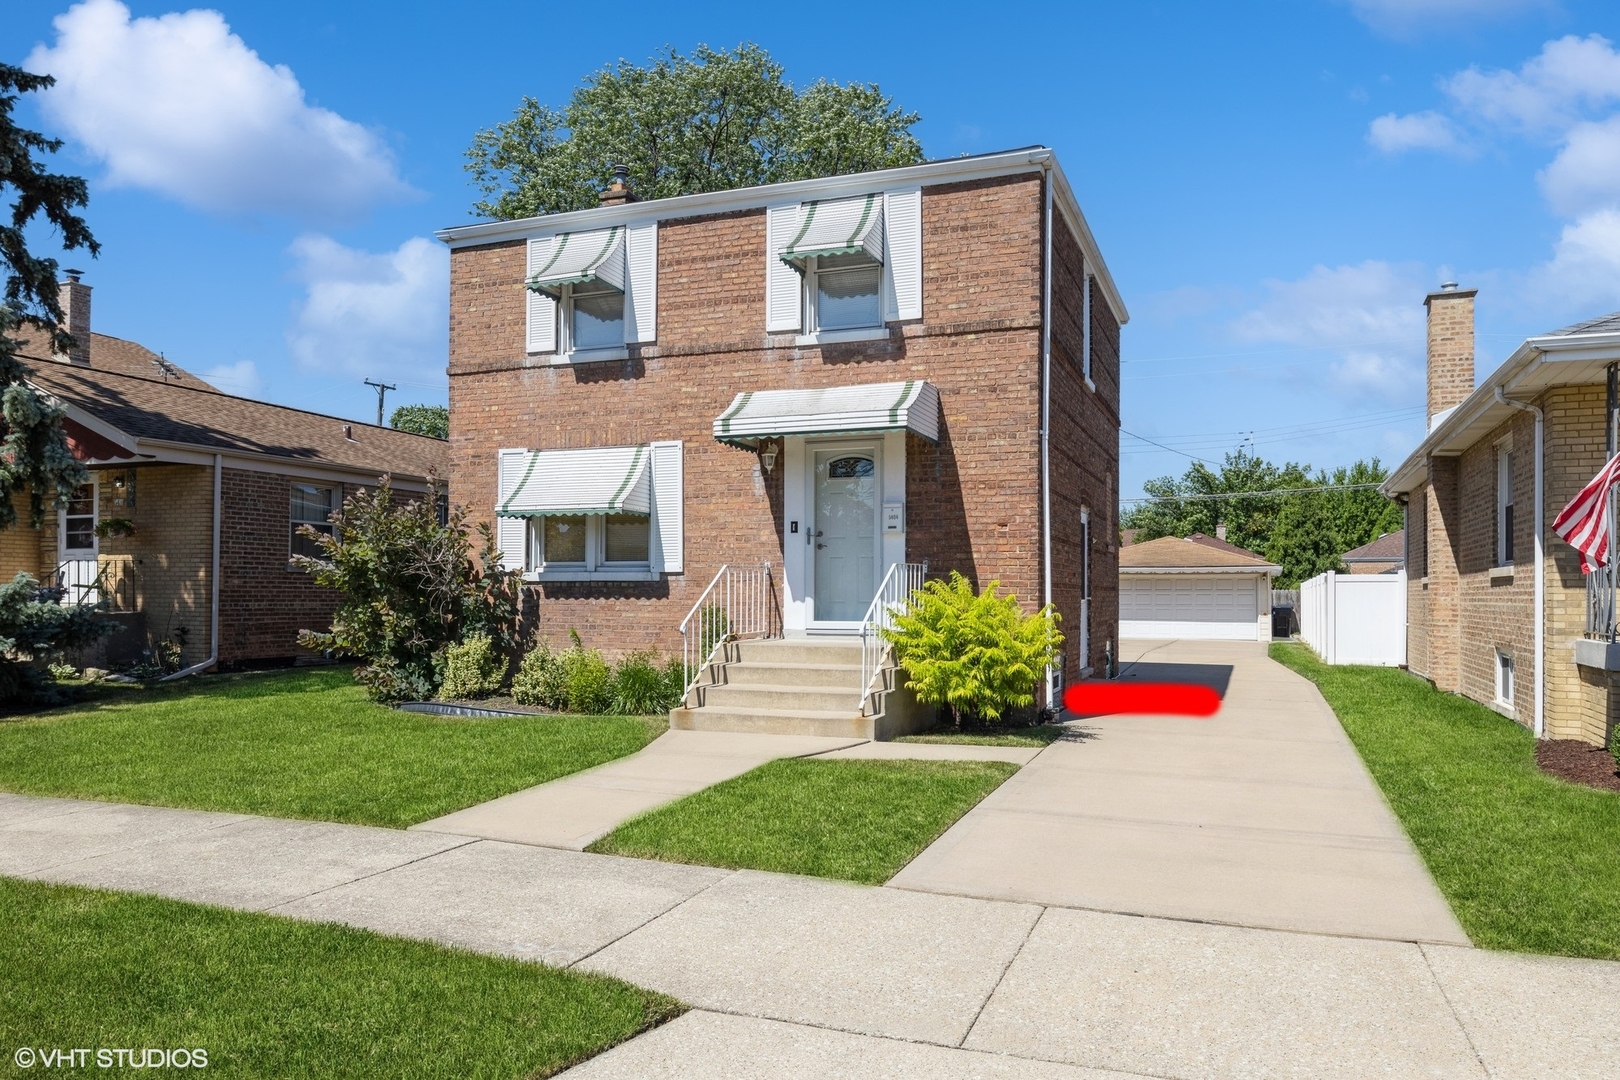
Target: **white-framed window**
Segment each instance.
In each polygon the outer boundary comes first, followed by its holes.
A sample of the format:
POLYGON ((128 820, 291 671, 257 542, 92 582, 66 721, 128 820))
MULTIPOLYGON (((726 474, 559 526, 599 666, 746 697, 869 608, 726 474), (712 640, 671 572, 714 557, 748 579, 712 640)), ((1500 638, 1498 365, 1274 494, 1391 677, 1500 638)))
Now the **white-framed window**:
POLYGON ((319 558, 322 553, 315 539, 301 532, 302 527, 307 526, 322 534, 332 535, 334 528, 329 518, 335 508, 335 491, 333 487, 302 483, 292 483, 290 494, 290 554, 319 558))
POLYGON ((1514 702, 1514 668, 1512 656, 1499 649, 1495 653, 1495 699, 1497 704, 1511 708, 1514 702))
POLYGON ((587 354, 595 352, 622 350, 625 343, 625 295, 620 291, 602 282, 589 282, 564 286, 560 307, 560 352, 567 354, 587 354))
POLYGON ((862 255, 816 256, 808 260, 804 277, 805 291, 806 328, 809 333, 876 328, 884 326, 881 292, 884 266, 862 255))
POLYGON ((540 574, 550 571, 649 570, 651 565, 651 524, 649 516, 634 514, 548 515, 529 519, 528 534, 529 549, 528 566, 540 574))
POLYGON ((1511 566, 1514 562, 1513 450, 1510 443, 1497 446, 1496 519, 1496 566, 1511 566))

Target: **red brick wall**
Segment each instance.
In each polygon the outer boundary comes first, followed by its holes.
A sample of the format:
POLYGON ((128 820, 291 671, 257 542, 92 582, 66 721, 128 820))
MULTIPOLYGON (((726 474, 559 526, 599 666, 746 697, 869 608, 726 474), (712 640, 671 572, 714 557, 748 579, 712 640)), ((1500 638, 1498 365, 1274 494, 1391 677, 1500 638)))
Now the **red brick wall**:
MULTIPOLYGON (((226 469, 222 475, 221 564, 221 666, 230 667, 248 662, 291 658, 308 654, 295 643, 301 629, 327 630, 336 604, 337 593, 317 585, 307 573, 289 568, 290 518, 290 489, 296 478, 285 475, 226 469)), ((334 500, 340 503, 345 491, 343 485, 321 481, 302 481, 335 487, 334 500)))
MULTIPOLYGON (((553 448, 683 439, 685 455, 685 572, 654 583, 540 585, 540 632, 555 642, 576 628, 588 643, 610 652, 647 646, 678 650, 678 624, 722 562, 782 564, 782 467, 763 477, 755 455, 714 442, 711 421, 744 389, 834 386, 926 377, 942 391, 941 444, 907 438, 907 558, 928 561, 936 574, 958 568, 980 583, 998 579, 1033 608, 1040 601, 1039 415, 1042 194, 1039 173, 923 190, 923 322, 893 326, 887 341, 804 348, 765 333, 765 241, 763 211, 665 221, 659 231, 658 342, 632 348, 626 361, 555 367, 524 353, 523 244, 495 244, 452 252, 450 498, 471 508, 474 520, 491 520, 496 493, 495 451, 503 447, 553 448)), ((1101 433, 1116 421, 1117 403, 1092 418, 1100 400, 1117 402, 1117 332, 1099 295, 1095 304, 1101 397, 1062 390, 1077 446, 1087 437, 1105 443, 1107 452, 1078 451, 1060 488, 1094 500, 1093 563, 1102 626, 1111 624, 1112 553, 1115 440, 1101 433), (1076 480, 1072 472, 1100 469, 1107 474, 1076 480)), ((1073 545, 1079 517, 1066 504, 1055 518, 1054 539, 1073 545)), ((1069 282, 1058 289, 1069 311, 1077 305, 1069 282)))

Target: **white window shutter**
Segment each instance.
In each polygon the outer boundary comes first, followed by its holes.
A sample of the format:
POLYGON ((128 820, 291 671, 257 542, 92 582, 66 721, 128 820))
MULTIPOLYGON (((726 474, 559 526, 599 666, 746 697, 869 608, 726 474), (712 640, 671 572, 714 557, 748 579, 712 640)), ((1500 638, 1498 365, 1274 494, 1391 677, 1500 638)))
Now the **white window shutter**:
MULTIPOLYGON (((526 548, 527 520, 522 518, 497 517, 497 541, 504 569, 522 571, 526 569, 526 548)), ((498 476, 497 509, 521 479, 523 466, 527 458, 527 451, 520 449, 503 449, 498 452, 498 476)))
MULTIPOLYGON (((543 293, 525 289, 527 309, 526 351, 531 354, 538 353, 554 353, 557 348, 557 304, 553 298, 543 293)), ((532 239, 528 242, 527 271, 526 277, 532 275, 549 260, 553 242, 553 237, 532 239)))
POLYGON ((653 521, 652 557, 655 569, 665 573, 680 573, 684 572, 683 555, 683 443, 679 441, 663 441, 650 443, 654 510, 653 521))
POLYGON ((921 188, 885 193, 885 310, 887 318, 897 321, 922 319, 922 279, 921 188))
POLYGON ((797 229, 800 209, 798 204, 767 208, 767 250, 766 254, 767 314, 767 332, 797 331, 802 325, 803 282, 799 272, 780 258, 780 254, 793 239, 792 233, 797 229))
POLYGON ((627 342, 649 343, 656 340, 657 227, 656 221, 648 224, 628 227, 626 235, 627 255, 627 281, 625 321, 627 342))

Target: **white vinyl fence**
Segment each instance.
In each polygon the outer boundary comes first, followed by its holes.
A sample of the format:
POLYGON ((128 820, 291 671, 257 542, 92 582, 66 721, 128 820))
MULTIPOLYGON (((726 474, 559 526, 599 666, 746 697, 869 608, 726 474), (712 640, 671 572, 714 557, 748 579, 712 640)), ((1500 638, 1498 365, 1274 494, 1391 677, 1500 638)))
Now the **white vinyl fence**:
POLYGON ((1300 616, 1301 637, 1327 664, 1398 666, 1406 664, 1406 574, 1402 571, 1390 574, 1341 575, 1330 571, 1300 584, 1300 616))

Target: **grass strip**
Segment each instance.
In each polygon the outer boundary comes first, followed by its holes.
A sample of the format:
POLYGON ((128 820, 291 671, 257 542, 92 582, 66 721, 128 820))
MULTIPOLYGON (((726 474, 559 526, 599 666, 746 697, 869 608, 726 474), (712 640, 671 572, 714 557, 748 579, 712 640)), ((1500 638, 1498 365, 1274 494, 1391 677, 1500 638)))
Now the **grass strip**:
POLYGON ((0 723, 0 790, 401 828, 641 750, 662 728, 662 722, 640 718, 545 716, 490 719, 423 716, 370 703, 347 669, 323 668, 191 680, 169 687, 112 692, 91 702, 0 723))
POLYGON ((329 924, 316 924, 150 897, 0 879, 0 1053, 0 1072, 13 1067, 15 1048, 205 1049, 207 1076, 260 1078, 513 1078, 551 1075, 682 1012, 679 1003, 610 978, 474 954, 329 924))
POLYGON ((1540 772, 1534 761, 1535 737, 1522 726, 1467 698, 1439 691, 1417 677, 1399 669, 1325 665, 1301 644, 1274 644, 1271 656, 1318 684, 1416 846, 1470 938, 1480 947, 1620 960, 1620 794, 1573 785, 1540 772))
POLYGON ((945 726, 934 728, 914 735, 902 736, 894 741, 910 743, 1040 748, 1062 739, 1070 732, 1061 725, 1034 725, 1004 729, 968 730, 964 731, 945 726))
POLYGON ((910 761, 781 759, 634 818, 591 846, 588 850, 666 861, 783 872, 877 884, 886 881, 1018 768, 1005 762, 910 761))

